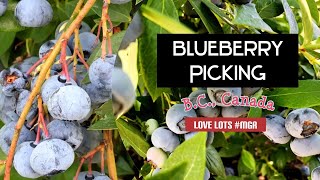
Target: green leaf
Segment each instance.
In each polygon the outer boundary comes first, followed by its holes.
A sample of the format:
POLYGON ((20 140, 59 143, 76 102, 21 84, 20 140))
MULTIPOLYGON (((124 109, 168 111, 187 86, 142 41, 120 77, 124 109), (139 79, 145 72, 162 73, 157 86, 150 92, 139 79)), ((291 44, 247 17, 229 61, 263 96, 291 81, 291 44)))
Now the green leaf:
POLYGON ((30 38, 36 43, 41 43, 41 44, 46 40, 53 34, 54 34, 55 30, 55 29, 57 25, 56 23, 52 21, 52 22, 47 25, 43 27, 37 28, 32 28, 22 31, 20 31, 17 35, 18 38, 24 40, 30 38))
POLYGON ((286 180, 287 178, 282 174, 277 174, 279 175, 274 175, 269 178, 271 180, 286 180))
POLYGON ((284 148, 280 148, 275 151, 277 152, 272 153, 270 157, 271 160, 273 161, 275 166, 279 169, 283 169, 285 166, 287 162, 287 153, 285 149, 284 148))
POLYGON ((228 158, 237 156, 238 155, 239 155, 242 149, 242 146, 238 144, 229 144, 228 147, 222 148, 221 149, 219 152, 219 155, 222 157, 228 158))
MULTIPOLYGON (((246 117, 252 118, 256 118, 261 117, 262 113, 262 109, 260 108, 258 108, 250 107, 250 109, 248 113, 248 116, 246 117)), ((254 98, 259 99, 261 96, 263 92, 263 91, 261 88, 259 91, 255 93, 253 97, 256 97, 254 98)))
POLYGON ((228 145, 228 143, 223 133, 221 132, 214 132, 214 137, 213 144, 212 142, 213 147, 217 148, 218 147, 227 147, 228 145))
POLYGON ((195 32, 190 29, 179 21, 175 19, 165 15, 161 13, 153 8, 149 7, 145 5, 141 5, 140 9, 142 16, 143 16, 154 23, 158 25, 170 33, 177 34, 194 34, 195 32))
POLYGON ((309 161, 308 164, 309 167, 311 171, 315 168, 319 167, 320 166, 320 162, 317 157, 313 156, 312 156, 309 161))
POLYGON ((190 3, 200 17, 200 18, 208 31, 211 34, 222 34, 223 32, 222 28, 217 19, 215 15, 211 12, 209 8, 207 7, 202 3, 201 4, 201 0, 189 0, 190 3))
MULTIPOLYGON (((139 50, 138 55, 140 72, 145 86, 153 100, 154 101, 164 92, 170 93, 170 89, 166 88, 157 88, 157 34, 169 33, 161 27, 154 23, 144 18, 143 19, 145 30, 141 37, 139 39, 139 50)), ((163 15, 169 16, 177 21, 179 20, 178 14, 173 4, 172 0, 148 0, 148 6, 160 12, 163 12, 163 15)))
POLYGON ((223 163, 219 154, 214 147, 210 145, 210 146, 207 147, 206 154, 206 166, 210 172, 220 177, 226 177, 225 170, 223 163))
POLYGON ((240 177, 234 176, 227 176, 226 178, 222 177, 217 177, 216 180, 244 180, 240 177))
POLYGON ((290 29, 290 34, 298 34, 299 32, 298 25, 292 10, 289 5, 287 1, 288 0, 281 0, 282 2, 283 7, 285 12, 286 18, 288 22, 290 29))
POLYGON ((115 129, 117 128, 115 120, 116 119, 113 113, 113 111, 112 100, 109 100, 100 107, 95 111, 96 115, 94 118, 99 120, 89 127, 89 130, 106 130, 115 129))
POLYGON ((5 31, 16 32, 21 31, 25 29, 25 27, 22 27, 18 22, 14 15, 15 8, 17 4, 18 3, 14 1, 10 1, 9 0, 8 5, 6 12, 1 16, 0 17, 0 31, 5 31))
MULTIPOLYGON (((132 7, 132 3, 130 0, 130 2, 123 4, 110 4, 108 11, 108 13, 112 22, 130 22, 131 18, 130 13, 132 7)), ((96 2, 92 8, 92 9, 97 15, 101 17, 102 9, 103 5, 103 1, 96 1, 96 2)))
POLYGON ((68 180, 73 179, 77 171, 79 165, 79 161, 75 161, 70 168, 69 168, 64 172, 60 174, 53 176, 51 176, 53 177, 49 179, 52 180, 68 180))
POLYGON ((256 6, 257 12, 259 13, 260 17, 264 19, 265 18, 272 18, 278 16, 284 12, 282 5, 280 0, 256 0, 254 2, 256 6))
POLYGON ((223 11, 219 8, 213 3, 209 0, 202 0, 202 1, 214 14, 218 16, 227 23, 231 26, 233 26, 233 24, 230 19, 225 13, 224 11, 223 11))
POLYGON ((178 180, 183 179, 186 177, 184 176, 187 172, 187 163, 185 162, 177 162, 178 164, 169 169, 161 169, 161 171, 157 174, 151 177, 152 178, 147 178, 147 180, 165 180, 163 179, 170 180, 178 180))
POLYGON ((205 145, 207 134, 208 133, 203 132, 199 132, 192 138, 187 141, 185 141, 174 150, 174 151, 169 157, 166 161, 162 170, 168 170, 173 168, 177 166, 182 162, 186 162, 187 167, 185 173, 181 173, 183 178, 178 178, 181 179, 190 180, 199 179, 203 179, 205 171, 206 163, 206 149, 205 145))
POLYGON ((121 156, 118 159, 117 157, 116 165, 117 175, 120 176, 134 175, 134 172, 127 161, 121 156))
POLYGON ((303 44, 305 45, 311 42, 313 37, 313 30, 312 19, 311 12, 310 12, 308 4, 306 0, 298 0, 300 8, 302 15, 302 21, 304 34, 303 37, 304 39, 303 44))
POLYGON ((233 21, 234 24, 245 26, 248 26, 265 31, 271 33, 275 33, 270 27, 270 26, 263 21, 259 15, 256 9, 254 4, 250 3, 248 4, 247 4, 239 6, 236 7, 236 12, 235 17, 233 21))
POLYGON ((141 167, 140 174, 145 177, 146 176, 151 172, 152 168, 152 167, 150 163, 146 163, 141 167))
POLYGON ((188 1, 186 0, 173 0, 173 1, 175 5, 176 9, 178 9, 184 4, 188 1))
POLYGON ((319 24, 319 13, 316 2, 314 1, 316 0, 306 0, 308 4, 310 12, 312 17, 316 23, 317 24, 319 24))
POLYGON ((276 88, 272 90, 265 92, 265 94, 268 98, 268 100, 273 100, 275 104, 275 105, 284 107, 293 108, 300 108, 316 106, 320 105, 320 91, 319 87, 320 85, 320 81, 314 80, 300 80, 299 83, 299 87, 297 88, 276 88))
POLYGON ((256 170, 256 165, 255 160, 252 154, 248 151, 244 149, 243 148, 241 155, 238 165, 238 168, 239 174, 251 174, 255 172, 256 170))
POLYGON ((14 32, 0 32, 0 37, 1 41, 0 46, 0 56, 2 55, 9 49, 13 42, 15 38, 16 33, 14 32))
POLYGON ((146 141, 141 132, 137 129, 127 122, 120 118, 121 119, 117 119, 116 122, 121 138, 132 146, 139 155, 144 158, 146 157, 146 153, 150 146, 146 141))

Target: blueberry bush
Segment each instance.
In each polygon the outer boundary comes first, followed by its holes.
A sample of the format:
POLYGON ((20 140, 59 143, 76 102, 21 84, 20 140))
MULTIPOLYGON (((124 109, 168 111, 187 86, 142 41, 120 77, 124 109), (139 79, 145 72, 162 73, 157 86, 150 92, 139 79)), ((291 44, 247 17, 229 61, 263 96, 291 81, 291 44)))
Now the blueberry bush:
POLYGON ((9 179, 124 179, 231 179, 319 179, 320 175, 319 147, 320 137, 318 133, 320 126, 320 89, 320 69, 319 56, 320 42, 319 15, 320 1, 314 0, 121 0, 74 0, 70 1, 22 0, 0 0, 0 80, 1 84, 0 103, 1 128, 0 133, 0 178, 9 179), (156 77, 157 65, 157 37, 159 33, 220 34, 299 34, 299 88, 265 88, 261 87, 215 88, 200 87, 188 88, 157 88, 156 77), (266 117, 267 130, 262 133, 208 132, 189 132, 185 130, 185 117, 266 117), (268 111, 257 108, 239 107, 218 107, 184 111, 181 98, 189 97, 193 102, 198 95, 205 94, 204 102, 221 102, 221 92, 228 91, 236 95, 252 96, 259 98, 264 95, 275 102, 275 111, 268 111))

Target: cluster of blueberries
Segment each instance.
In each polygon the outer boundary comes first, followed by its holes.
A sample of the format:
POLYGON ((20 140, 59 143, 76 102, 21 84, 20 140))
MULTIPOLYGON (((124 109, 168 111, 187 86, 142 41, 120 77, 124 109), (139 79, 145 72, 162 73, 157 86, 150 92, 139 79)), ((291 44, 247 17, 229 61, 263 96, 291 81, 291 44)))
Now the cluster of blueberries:
MULTIPOLYGON (((47 78, 41 87, 39 97, 34 100, 25 120, 25 123, 21 131, 18 142, 13 161, 14 167, 22 177, 31 178, 37 178, 43 176, 51 176, 66 170, 73 164, 76 155, 80 157, 84 155, 99 145, 103 140, 101 131, 91 131, 87 130, 94 116, 94 111, 106 102, 112 99, 113 105, 113 112, 117 117, 132 107, 135 99, 135 91, 128 75, 120 68, 114 66, 116 58, 116 54, 108 55, 104 59, 100 58, 93 61, 88 70, 79 62, 74 72, 72 61, 68 61, 70 64, 67 70, 71 76, 69 81, 60 63, 59 54, 51 68, 47 78), (91 83, 82 83, 82 81, 88 75, 91 83), (76 81, 72 79, 76 73, 76 81)), ((0 72, 0 118, 5 125, 0 130, 0 146, 2 151, 6 154, 8 154, 16 125, 29 98, 31 91, 35 88, 38 77, 38 70, 41 65, 32 73, 27 73, 33 65, 42 57, 46 55, 55 44, 56 40, 51 40, 44 43, 39 50, 39 57, 30 57, 18 64, 13 65, 9 68, 0 72)), ((81 24, 79 37, 81 45, 85 55, 85 61, 89 58, 94 48, 96 48, 96 36, 90 32, 90 28, 86 23, 82 22, 81 24)), ((82 172, 77 179, 110 179, 105 174, 82 172)), ((58 38, 67 22, 62 22, 57 28, 56 33, 56 37, 58 38)), ((72 55, 73 47, 73 41, 68 42, 67 56, 72 55)), ((100 157, 95 155, 91 163, 96 163, 100 162, 100 157)))
MULTIPOLYGON (((205 98, 201 99, 201 104, 210 102, 214 102, 218 105, 214 107, 208 106, 204 108, 191 109, 190 111, 184 111, 184 104, 176 104, 170 107, 166 114, 166 126, 158 127, 158 122, 154 119, 150 119, 146 122, 147 132, 151 137, 151 141, 153 145, 147 152, 147 161, 152 164, 153 169, 150 175, 154 175, 160 171, 169 155, 171 153, 180 145, 180 140, 179 136, 182 135, 184 140, 188 140, 195 136, 198 132, 187 132, 185 126, 185 117, 216 117, 220 116, 227 117, 246 117, 250 108, 246 107, 234 106, 227 107, 223 107, 223 104, 219 103, 225 92, 230 92, 234 96, 241 96, 239 95, 251 96, 257 92, 261 88, 237 88, 213 87, 211 88, 199 88, 191 93, 189 96, 190 100, 193 104, 196 104, 197 98, 200 94, 205 94, 205 98)), ((212 144, 214 137, 214 132, 208 132, 207 134, 206 147, 212 144)), ((210 172, 206 167, 204 179, 207 180, 210 178, 210 172)), ((224 97, 225 102, 231 101, 231 97, 224 97)))

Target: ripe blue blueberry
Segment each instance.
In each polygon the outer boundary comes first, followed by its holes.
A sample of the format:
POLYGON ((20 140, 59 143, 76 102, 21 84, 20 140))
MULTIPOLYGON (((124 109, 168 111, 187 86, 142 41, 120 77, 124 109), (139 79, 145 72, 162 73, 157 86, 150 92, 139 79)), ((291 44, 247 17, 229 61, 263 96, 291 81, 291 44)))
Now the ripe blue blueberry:
POLYGON ((306 138, 295 138, 292 142, 291 140, 290 147, 291 149, 294 154, 300 157, 307 157, 316 155, 320 154, 320 148, 319 150, 320 144, 320 135, 316 133, 316 134, 306 138))
MULTIPOLYGON (((19 95, 17 102, 16 113, 20 116, 25 106, 28 101, 30 95, 30 91, 26 90, 22 90, 19 95)), ((32 105, 27 115, 26 119, 27 121, 31 121, 37 114, 38 110, 37 102, 38 101, 34 100, 32 105)))
POLYGON ((316 168, 312 170, 311 174, 311 178, 312 180, 316 180, 320 179, 320 166, 316 167, 316 168))
POLYGON ((216 103, 216 105, 224 107, 225 106, 223 103, 222 98, 225 92, 226 93, 230 93, 231 96, 224 96, 224 102, 226 103, 230 103, 232 99, 232 96, 241 96, 241 88, 235 88, 217 87, 213 87, 211 88, 207 88, 207 91, 209 98, 211 101, 216 103))
POLYGON ((152 133, 151 140, 152 143, 155 147, 160 148, 166 152, 170 152, 170 153, 174 151, 174 149, 180 145, 179 137, 174 133, 167 128, 165 127, 159 127, 152 133))
POLYGON ((53 17, 53 11, 51 5, 45 0, 21 0, 17 5, 15 9, 15 16, 18 20, 21 26, 30 27, 41 27, 46 25, 49 24, 53 17))
POLYGON ((104 103, 111 99, 112 95, 112 92, 111 85, 109 89, 101 88, 96 87, 94 84, 90 83, 88 84, 87 84, 82 87, 88 94, 91 100, 91 104, 94 109, 100 106, 104 103))
POLYGON ((27 80, 26 79, 26 78, 20 70, 10 67, 12 68, 6 69, 0 72, 0 82, 2 86, 2 92, 7 96, 13 96, 18 94, 19 92, 20 91, 25 88, 27 80))
MULTIPOLYGON (((17 122, 9 122, 9 123, 4 125, 0 130, 0 146, 2 150, 5 154, 8 154, 11 143, 14 133, 15 127, 17 122)), ((18 145, 26 141, 34 141, 36 137, 35 133, 33 131, 29 131, 24 125, 21 130, 20 135, 18 141, 18 145)))
POLYGON ((0 16, 2 16, 5 12, 7 8, 8 4, 8 0, 0 0, 0 16))
MULTIPOLYGON (((54 47, 57 41, 58 40, 50 40, 48 41, 47 41, 43 44, 40 46, 39 53, 39 58, 41 58, 47 54, 51 49, 52 48, 54 47)), ((71 51, 67 45, 66 51, 66 55, 69 56, 73 55, 72 54, 71 51)), ((56 58, 56 60, 59 60, 60 59, 60 55, 62 54, 59 53, 56 58)))
MULTIPOLYGON (((100 40, 96 41, 97 40, 97 36, 94 34, 90 32, 83 32, 79 34, 79 39, 82 49, 82 50, 84 54, 84 58, 87 59, 89 58, 93 51, 97 46, 100 42, 100 40)), ((69 41, 68 44, 73 51, 74 49, 74 39, 71 40, 73 41, 69 41)))
POLYGON ((319 131, 320 123, 320 116, 318 112, 313 109, 309 108, 302 108, 300 109, 296 109, 289 113, 286 119, 285 123, 285 127, 289 134, 294 137, 299 138, 303 138, 311 136, 319 131))
POLYGON ((184 109, 184 105, 182 104, 175 104, 169 109, 166 115, 166 123, 169 129, 175 133, 178 134, 184 134, 189 132, 187 130, 186 132, 185 122, 185 118, 188 117, 197 117, 196 112, 192 109, 189 111, 185 112, 184 109))
POLYGON ((51 139, 40 142, 37 146, 36 146, 32 153, 30 157, 30 164, 33 170, 37 173, 44 176, 48 176, 57 174, 66 171, 73 163, 75 157, 74 154, 72 147, 66 142, 62 140, 58 139, 51 139))
POLYGON ((236 118, 241 117, 247 117, 247 115, 250 109, 249 107, 239 106, 231 106, 229 107, 222 107, 221 113, 222 117, 236 118))
MULTIPOLYGON (((208 106, 205 108, 198 108, 195 110, 197 114, 197 116, 202 117, 218 117, 220 113, 221 109, 217 106, 214 107, 208 106)), ((204 94, 205 94, 205 98, 201 99, 200 102, 202 104, 208 103, 211 102, 209 98, 206 90, 200 89, 191 93, 188 97, 189 97, 192 104, 197 104, 197 99, 199 95, 204 94)))
POLYGON ((266 136, 266 137, 272 141, 272 142, 280 144, 285 144, 289 142, 291 138, 290 134, 287 131, 285 127, 285 119, 282 117, 278 115, 267 115, 266 118, 266 131, 262 133, 266 136))
POLYGON ((113 63, 115 61, 116 57, 116 55, 111 55, 113 56, 108 56, 104 59, 99 58, 94 61, 93 62, 90 66, 89 71, 89 78, 92 84, 93 84, 98 88, 103 88, 107 89, 111 87, 112 81, 111 83, 112 78, 112 74, 114 66, 113 63))
MULTIPOLYGON (((208 132, 207 135, 206 145, 207 147, 212 144, 212 143, 214 139, 214 133, 212 132, 208 132)), ((184 139, 187 140, 188 140, 196 135, 198 132, 190 132, 186 134, 184 134, 184 139)))
POLYGON ((82 120, 88 116, 91 112, 91 101, 89 95, 86 93, 87 92, 78 86, 74 85, 69 85, 61 87, 50 96, 47 104, 48 106, 48 110, 51 116, 56 119, 71 120, 78 120, 78 121, 82 120))
POLYGON ((40 177, 41 175, 37 173, 31 168, 30 161, 30 157, 36 145, 32 144, 35 142, 31 141, 28 141, 21 143, 17 148, 15 152, 15 153, 13 162, 15 170, 17 171, 19 175, 26 178, 30 178, 34 179, 40 177))

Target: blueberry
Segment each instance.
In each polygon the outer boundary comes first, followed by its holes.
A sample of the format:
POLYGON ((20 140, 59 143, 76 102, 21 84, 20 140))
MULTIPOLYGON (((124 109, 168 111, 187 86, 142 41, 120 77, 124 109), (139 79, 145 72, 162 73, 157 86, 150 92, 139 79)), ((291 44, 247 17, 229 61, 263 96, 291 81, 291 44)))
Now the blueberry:
POLYGON ((88 94, 91 100, 91 104, 94 109, 100 106, 104 103, 111 99, 112 95, 112 91, 111 87, 108 89, 103 88, 99 88, 92 84, 92 83, 88 83, 90 84, 87 84, 82 87, 88 94))
POLYGON ((15 9, 15 16, 18 20, 21 26, 30 27, 41 27, 46 25, 49 24, 53 17, 53 11, 51 5, 45 0, 21 0, 17 5, 15 9))
POLYGON ((221 113, 222 117, 228 117, 230 118, 235 117, 233 118, 247 117, 247 115, 250 109, 249 107, 239 106, 231 106, 229 107, 222 107, 221 113))
POLYGON ((130 2, 132 0, 111 0, 111 3, 114 4, 122 4, 130 2))
POLYGON ((266 131, 262 133, 266 136, 266 137, 272 141, 272 142, 280 144, 285 144, 289 142, 291 138, 290 134, 287 131, 285 127, 285 119, 282 117, 278 115, 267 115, 266 118, 266 131))
MULTIPOLYGON (((81 83, 86 76, 88 71, 87 70, 84 65, 83 65, 78 62, 78 64, 76 66, 76 81, 78 85, 81 85, 81 83)), ((72 79, 75 79, 74 76, 73 63, 71 63, 68 67, 69 74, 72 79)))
POLYGON ((152 147, 148 149, 147 154, 147 160, 152 163, 152 165, 156 167, 157 168, 162 168, 167 158, 167 154, 163 151, 161 149, 154 147, 152 147))
POLYGON ((14 159, 13 162, 15 170, 17 171, 19 175, 26 178, 30 178, 34 179, 40 177, 41 175, 37 173, 31 168, 30 161, 30 157, 36 145, 33 144, 33 141, 27 141, 22 143, 17 147, 17 148, 14 155, 14 159))
POLYGON ((311 136, 319 131, 320 121, 320 116, 318 112, 313 109, 309 108, 303 108, 299 109, 296 109, 289 113, 286 119, 285 124, 286 129, 291 136, 298 138, 303 138, 311 136))
MULTIPOLYGON (((47 104, 48 101, 50 96, 61 87, 65 86, 66 84, 66 77, 61 75, 56 75, 52 76, 46 80, 41 88, 41 95, 44 103, 47 104)), ((71 81, 70 81, 72 85, 76 85, 76 83, 72 78, 71 81)))
POLYGON ((114 68, 112 74, 112 92, 113 110, 116 117, 118 117, 124 113, 126 113, 133 105, 135 101, 136 96, 135 91, 135 89, 132 84, 130 79, 127 74, 120 69, 118 68, 114 68))
POLYGON ((204 180, 209 180, 210 176, 210 172, 209 172, 208 168, 205 168, 204 180))
POLYGON ((0 16, 2 16, 6 11, 8 4, 8 0, 0 0, 0 16))
MULTIPOLYGON (((3 126, 0 130, 0 146, 2 150, 5 154, 8 154, 11 144, 12 139, 14 134, 15 127, 17 122, 9 122, 9 123, 3 126)), ((23 142, 30 141, 34 141, 36 137, 35 133, 33 131, 29 131, 25 126, 22 126, 22 127, 18 141, 18 145, 22 143, 23 142)))
MULTIPOLYGON (((16 113, 20 116, 25 106, 28 101, 30 95, 30 91, 26 90, 22 90, 22 91, 19 95, 17 102, 16 113)), ((35 100, 34 100, 32 105, 27 115, 26 120, 29 121, 30 121, 37 115, 38 109, 37 101, 35 100)))
POLYGON ((27 80, 26 79, 26 78, 20 70, 11 67, 7 71, 6 69, 0 72, 0 82, 2 86, 2 92, 7 96, 13 96, 18 94, 18 92, 25 88, 27 80))
POLYGON ((241 88, 233 88, 219 87, 216 87, 212 88, 207 88, 207 91, 209 98, 211 101, 216 103, 216 105, 224 107, 225 106, 222 102, 222 99, 221 99, 224 93, 229 92, 231 93, 231 96, 225 96, 224 98, 224 102, 229 103, 231 102, 233 96, 241 96, 241 88))
MULTIPOLYGON (((47 126, 48 131, 51 138, 64 140, 65 141, 75 150, 79 147, 82 142, 83 138, 82 130, 80 124, 77 122, 71 121, 73 122, 68 121, 58 120, 52 120, 47 126)), ((45 135, 43 132, 42 136, 45 137, 45 135)))
POLYGON ((112 78, 112 74, 114 66, 112 62, 114 62, 116 58, 116 55, 111 55, 113 56, 107 57, 104 59, 99 58, 94 61, 90 66, 89 71, 89 78, 92 84, 93 84, 98 88, 103 88, 108 89, 111 87, 112 81, 111 83, 112 78))
POLYGON ((98 146, 103 140, 103 135, 101 131, 99 131, 87 130, 86 128, 82 127, 83 140, 81 144, 75 151, 79 156, 82 156, 89 152, 91 150, 98 146))
POLYGON ((83 180, 96 179, 94 178, 98 176, 101 175, 101 173, 97 171, 91 171, 91 173, 89 176, 88 171, 84 171, 79 173, 78 178, 77 180, 83 180))
MULTIPOLYGON (((3 93, 0 90, 0 118, 5 124, 12 121, 12 119, 7 116, 7 113, 15 113, 16 106, 17 100, 15 96, 7 96, 3 93)), ((0 84, 0 88, 2 87, 0 84)))
POLYGON ((158 127, 152 134, 151 139, 152 143, 155 147, 163 149, 166 152, 170 152, 170 153, 174 151, 174 149, 180 145, 179 137, 167 128, 163 127, 158 127))
MULTIPOLYGON (((66 21, 61 22, 57 27, 55 31, 55 38, 56 40, 59 39, 59 38, 63 32, 66 28, 66 26, 68 22, 68 20, 64 20, 66 21)), ((81 24, 79 28, 79 33, 86 32, 90 32, 91 30, 90 26, 86 23, 85 22, 81 22, 81 24)), ((74 35, 72 35, 69 40, 68 42, 68 46, 74 45, 70 44, 69 43, 69 42, 73 42, 74 35)))
POLYGON ((91 101, 89 95, 86 93, 87 92, 78 86, 74 85, 68 85, 66 86, 61 87, 50 96, 48 102, 48 110, 51 116, 57 119, 70 120, 81 120, 87 117, 91 112, 91 101))
MULTIPOLYGON (((82 49, 82 50, 84 54, 84 58, 87 59, 89 58, 93 51, 97 46, 100 42, 99 38, 97 42, 96 43, 97 36, 94 34, 90 32, 83 32, 79 34, 79 39, 82 49)), ((74 49, 74 39, 73 41, 69 41, 68 44, 73 51, 74 49)))
POLYGON ((16 65, 14 66, 23 73, 25 74, 30 69, 34 63, 36 63, 39 59, 38 57, 32 56, 34 57, 25 58, 27 59, 23 60, 24 61, 20 63, 16 65))
POLYGON ((308 166, 304 165, 303 164, 300 168, 300 170, 303 176, 310 176, 310 168, 308 166))
POLYGON ((293 153, 298 156, 301 157, 307 157, 315 155, 320 154, 320 148, 319 150, 320 144, 320 135, 316 133, 316 134, 306 138, 296 138, 290 143, 290 147, 293 153))
POLYGON ((152 134, 159 126, 158 121, 154 119, 149 119, 145 122, 146 128, 146 130, 148 135, 152 135, 152 134))
POLYGON ((49 176, 54 175, 67 170, 73 163, 75 157, 74 154, 72 147, 66 142, 62 140, 58 139, 51 139, 40 142, 37 146, 36 146, 32 153, 30 157, 30 164, 33 170, 39 174, 45 176, 49 176))
MULTIPOLYGON (((213 108, 209 106, 205 107, 207 108, 199 108, 199 107, 195 110, 198 116, 201 117, 218 117, 220 113, 220 108, 217 106, 216 106, 213 108)), ((193 104, 195 104, 197 103, 197 99, 199 95, 204 94, 205 94, 205 98, 201 99, 200 103, 203 104, 211 102, 209 98, 206 90, 200 89, 193 92, 188 96, 193 104)))
POLYGON ((235 172, 233 168, 231 167, 225 167, 225 172, 227 176, 234 176, 235 174, 235 172))
MULTIPOLYGON (((47 54, 55 45, 57 41, 58 40, 49 40, 47 41, 40 46, 39 53, 39 58, 41 58, 47 54)), ((68 56, 71 56, 72 55, 71 51, 67 45, 66 51, 66 55, 68 56)), ((60 60, 60 56, 61 54, 59 53, 56 58, 57 61, 60 60)))
POLYGON ((318 167, 316 167, 316 168, 312 170, 311 174, 311 178, 312 180, 316 180, 320 179, 320 166, 318 167))
MULTIPOLYGON (((207 147, 212 144, 212 143, 214 139, 214 133, 212 132, 208 132, 207 135, 206 145, 207 147)), ((188 140, 196 135, 198 132, 190 132, 186 134, 184 134, 184 139, 187 140, 188 140)))
POLYGON ((196 112, 192 109, 189 111, 185 112, 184 109, 184 105, 182 104, 175 104, 169 109, 166 115, 166 123, 169 129, 175 133, 178 134, 184 134, 189 132, 185 130, 185 118, 188 117, 197 117, 196 112))
POLYGON ((19 117, 17 113, 13 111, 5 111, 5 113, 4 111, 2 115, 1 113, 1 120, 6 124, 10 122, 15 121, 15 122, 18 121, 19 117))
POLYGON ((242 90, 242 95, 245 96, 251 96, 255 94, 255 93, 261 89, 261 87, 243 87, 242 90))

